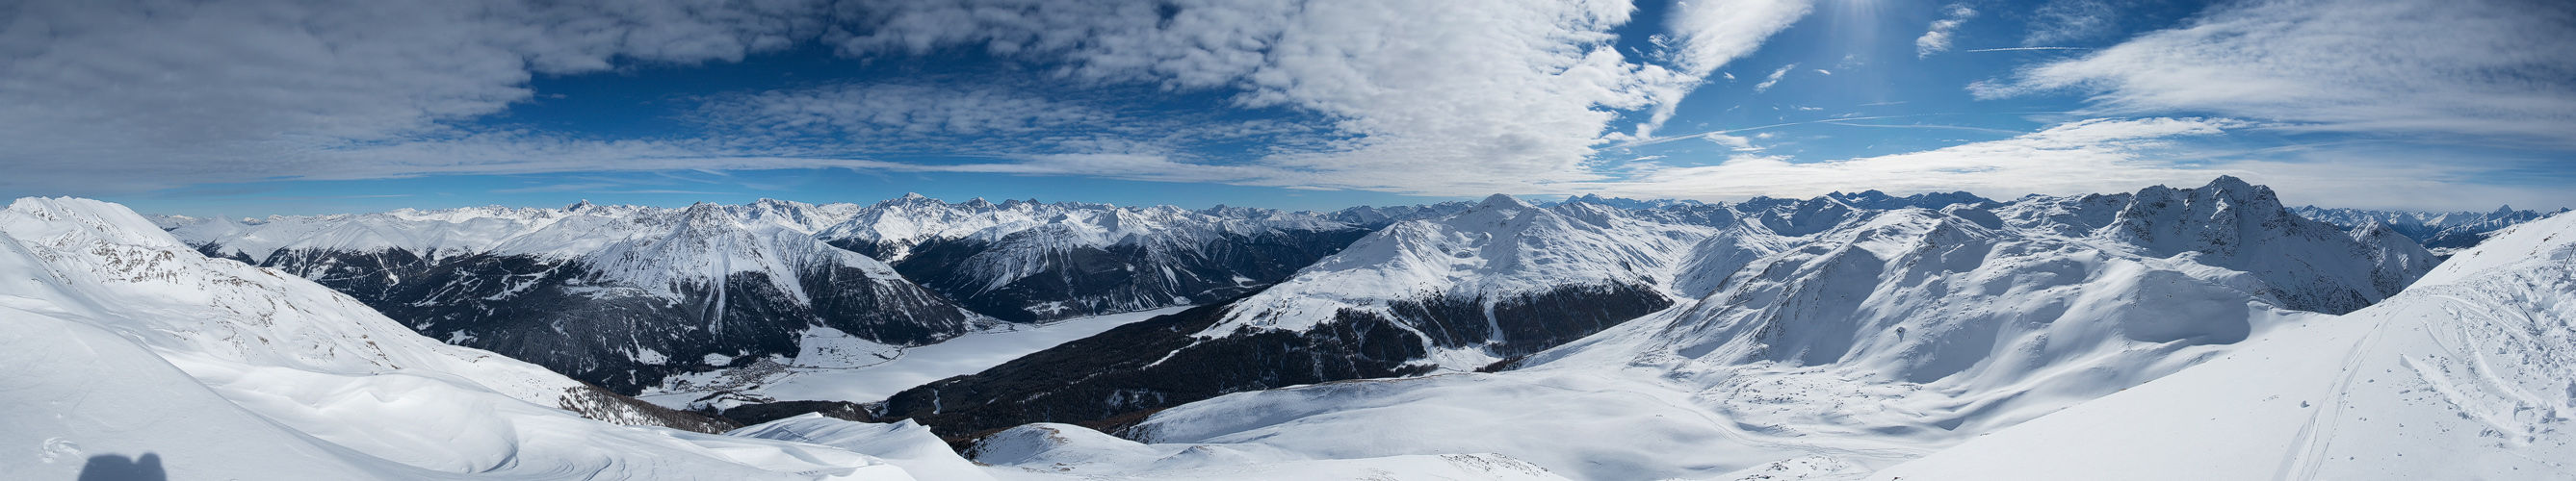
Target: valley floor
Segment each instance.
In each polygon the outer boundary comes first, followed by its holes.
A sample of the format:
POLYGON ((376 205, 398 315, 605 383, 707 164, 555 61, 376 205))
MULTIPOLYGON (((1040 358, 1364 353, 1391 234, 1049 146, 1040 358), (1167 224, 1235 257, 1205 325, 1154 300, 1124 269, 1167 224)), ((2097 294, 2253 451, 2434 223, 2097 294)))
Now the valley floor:
POLYGON ((718 390, 733 389, 737 393, 779 400, 823 400, 865 403, 882 400, 896 392, 948 377, 972 374, 1037 351, 1103 332, 1111 328, 1185 310, 1191 306, 1178 306, 1153 310, 1077 318, 1037 325, 1014 325, 1004 329, 972 333, 932 345, 910 348, 884 348, 893 358, 849 367, 819 367, 806 363, 756 372, 725 371, 691 376, 692 389, 669 389, 669 385, 647 391, 637 398, 669 407, 684 408, 718 390), (726 379, 739 379, 736 384, 726 383, 726 379))

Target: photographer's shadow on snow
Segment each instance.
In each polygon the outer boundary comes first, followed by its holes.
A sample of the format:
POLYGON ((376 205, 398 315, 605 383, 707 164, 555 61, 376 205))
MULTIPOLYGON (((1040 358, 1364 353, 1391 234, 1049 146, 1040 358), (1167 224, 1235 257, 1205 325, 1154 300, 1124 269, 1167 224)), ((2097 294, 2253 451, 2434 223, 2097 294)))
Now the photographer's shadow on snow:
POLYGON ((79 473, 78 481, 167 481, 167 475, 158 455, 153 453, 145 453, 135 458, 129 458, 123 455, 107 454, 90 457, 79 473))

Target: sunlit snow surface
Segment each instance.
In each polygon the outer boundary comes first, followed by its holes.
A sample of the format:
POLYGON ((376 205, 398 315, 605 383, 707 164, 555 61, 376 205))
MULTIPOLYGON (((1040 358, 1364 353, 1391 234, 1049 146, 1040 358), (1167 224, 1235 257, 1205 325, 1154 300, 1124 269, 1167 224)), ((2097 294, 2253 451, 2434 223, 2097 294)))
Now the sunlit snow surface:
POLYGON ((1035 326, 1006 325, 1004 329, 967 334, 935 345, 901 349, 877 345, 870 347, 856 338, 806 340, 808 354, 773 372, 751 374, 749 379, 724 382, 746 373, 727 371, 688 376, 645 393, 638 398, 681 409, 713 392, 704 386, 724 387, 738 394, 777 400, 826 400, 860 402, 876 402, 903 390, 948 377, 975 373, 1028 354, 1099 333, 1111 328, 1185 310, 1189 305, 1146 311, 1077 318, 1035 326), (815 346, 850 346, 847 350, 822 353, 815 346), (674 389, 683 382, 687 387, 674 389))
POLYGON ((2507 230, 2452 259, 2403 294, 2371 308, 2280 332, 2221 359, 1876 474, 1873 479, 1937 480, 2576 479, 2576 367, 2576 216, 2561 214, 2507 230))
POLYGON ((1485 453, 1473 454, 1407 455, 1360 459, 1316 459, 1279 450, 1245 451, 1226 446, 1182 444, 1142 444, 1071 425, 1044 423, 1026 425, 995 434, 977 446, 979 464, 967 462, 945 447, 927 428, 907 422, 891 424, 856 423, 809 414, 734 431, 735 435, 802 441, 877 455, 925 480, 988 481, 1223 480, 1260 481, 1423 480, 1557 481, 1566 479, 1541 467, 1506 456, 1485 453))

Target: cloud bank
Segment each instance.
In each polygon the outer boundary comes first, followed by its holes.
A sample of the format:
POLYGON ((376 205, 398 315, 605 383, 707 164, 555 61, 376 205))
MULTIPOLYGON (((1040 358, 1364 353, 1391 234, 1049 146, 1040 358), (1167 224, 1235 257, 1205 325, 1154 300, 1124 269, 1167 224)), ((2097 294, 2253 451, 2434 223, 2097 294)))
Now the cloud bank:
POLYGON ((2280 0, 2236 4, 2201 14, 2181 28, 2153 32, 2082 57, 2026 69, 2003 81, 1981 83, 1972 88, 1979 96, 1991 98, 2070 90, 2092 94, 2093 113, 2111 115, 2198 113, 2302 123, 2307 129, 2402 134, 2439 134, 2576 146, 2576 81, 2576 34, 2576 3, 2502 0, 2404 0, 2388 1, 2280 0))

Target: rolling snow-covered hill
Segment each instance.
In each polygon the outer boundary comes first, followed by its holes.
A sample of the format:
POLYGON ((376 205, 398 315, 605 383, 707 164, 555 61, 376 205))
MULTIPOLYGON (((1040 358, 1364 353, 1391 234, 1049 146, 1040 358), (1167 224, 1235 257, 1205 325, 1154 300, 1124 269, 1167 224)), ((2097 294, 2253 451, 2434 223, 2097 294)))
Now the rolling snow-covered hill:
POLYGON ((2231 479, 2576 479, 2576 432, 2566 428, 2576 409, 2576 293, 2576 216, 2563 213, 2501 231, 2475 248, 2463 251, 2401 295, 2351 314, 2280 331, 2206 363, 1874 474, 1871 479, 1944 480, 2096 479, 2104 480, 2231 479))

